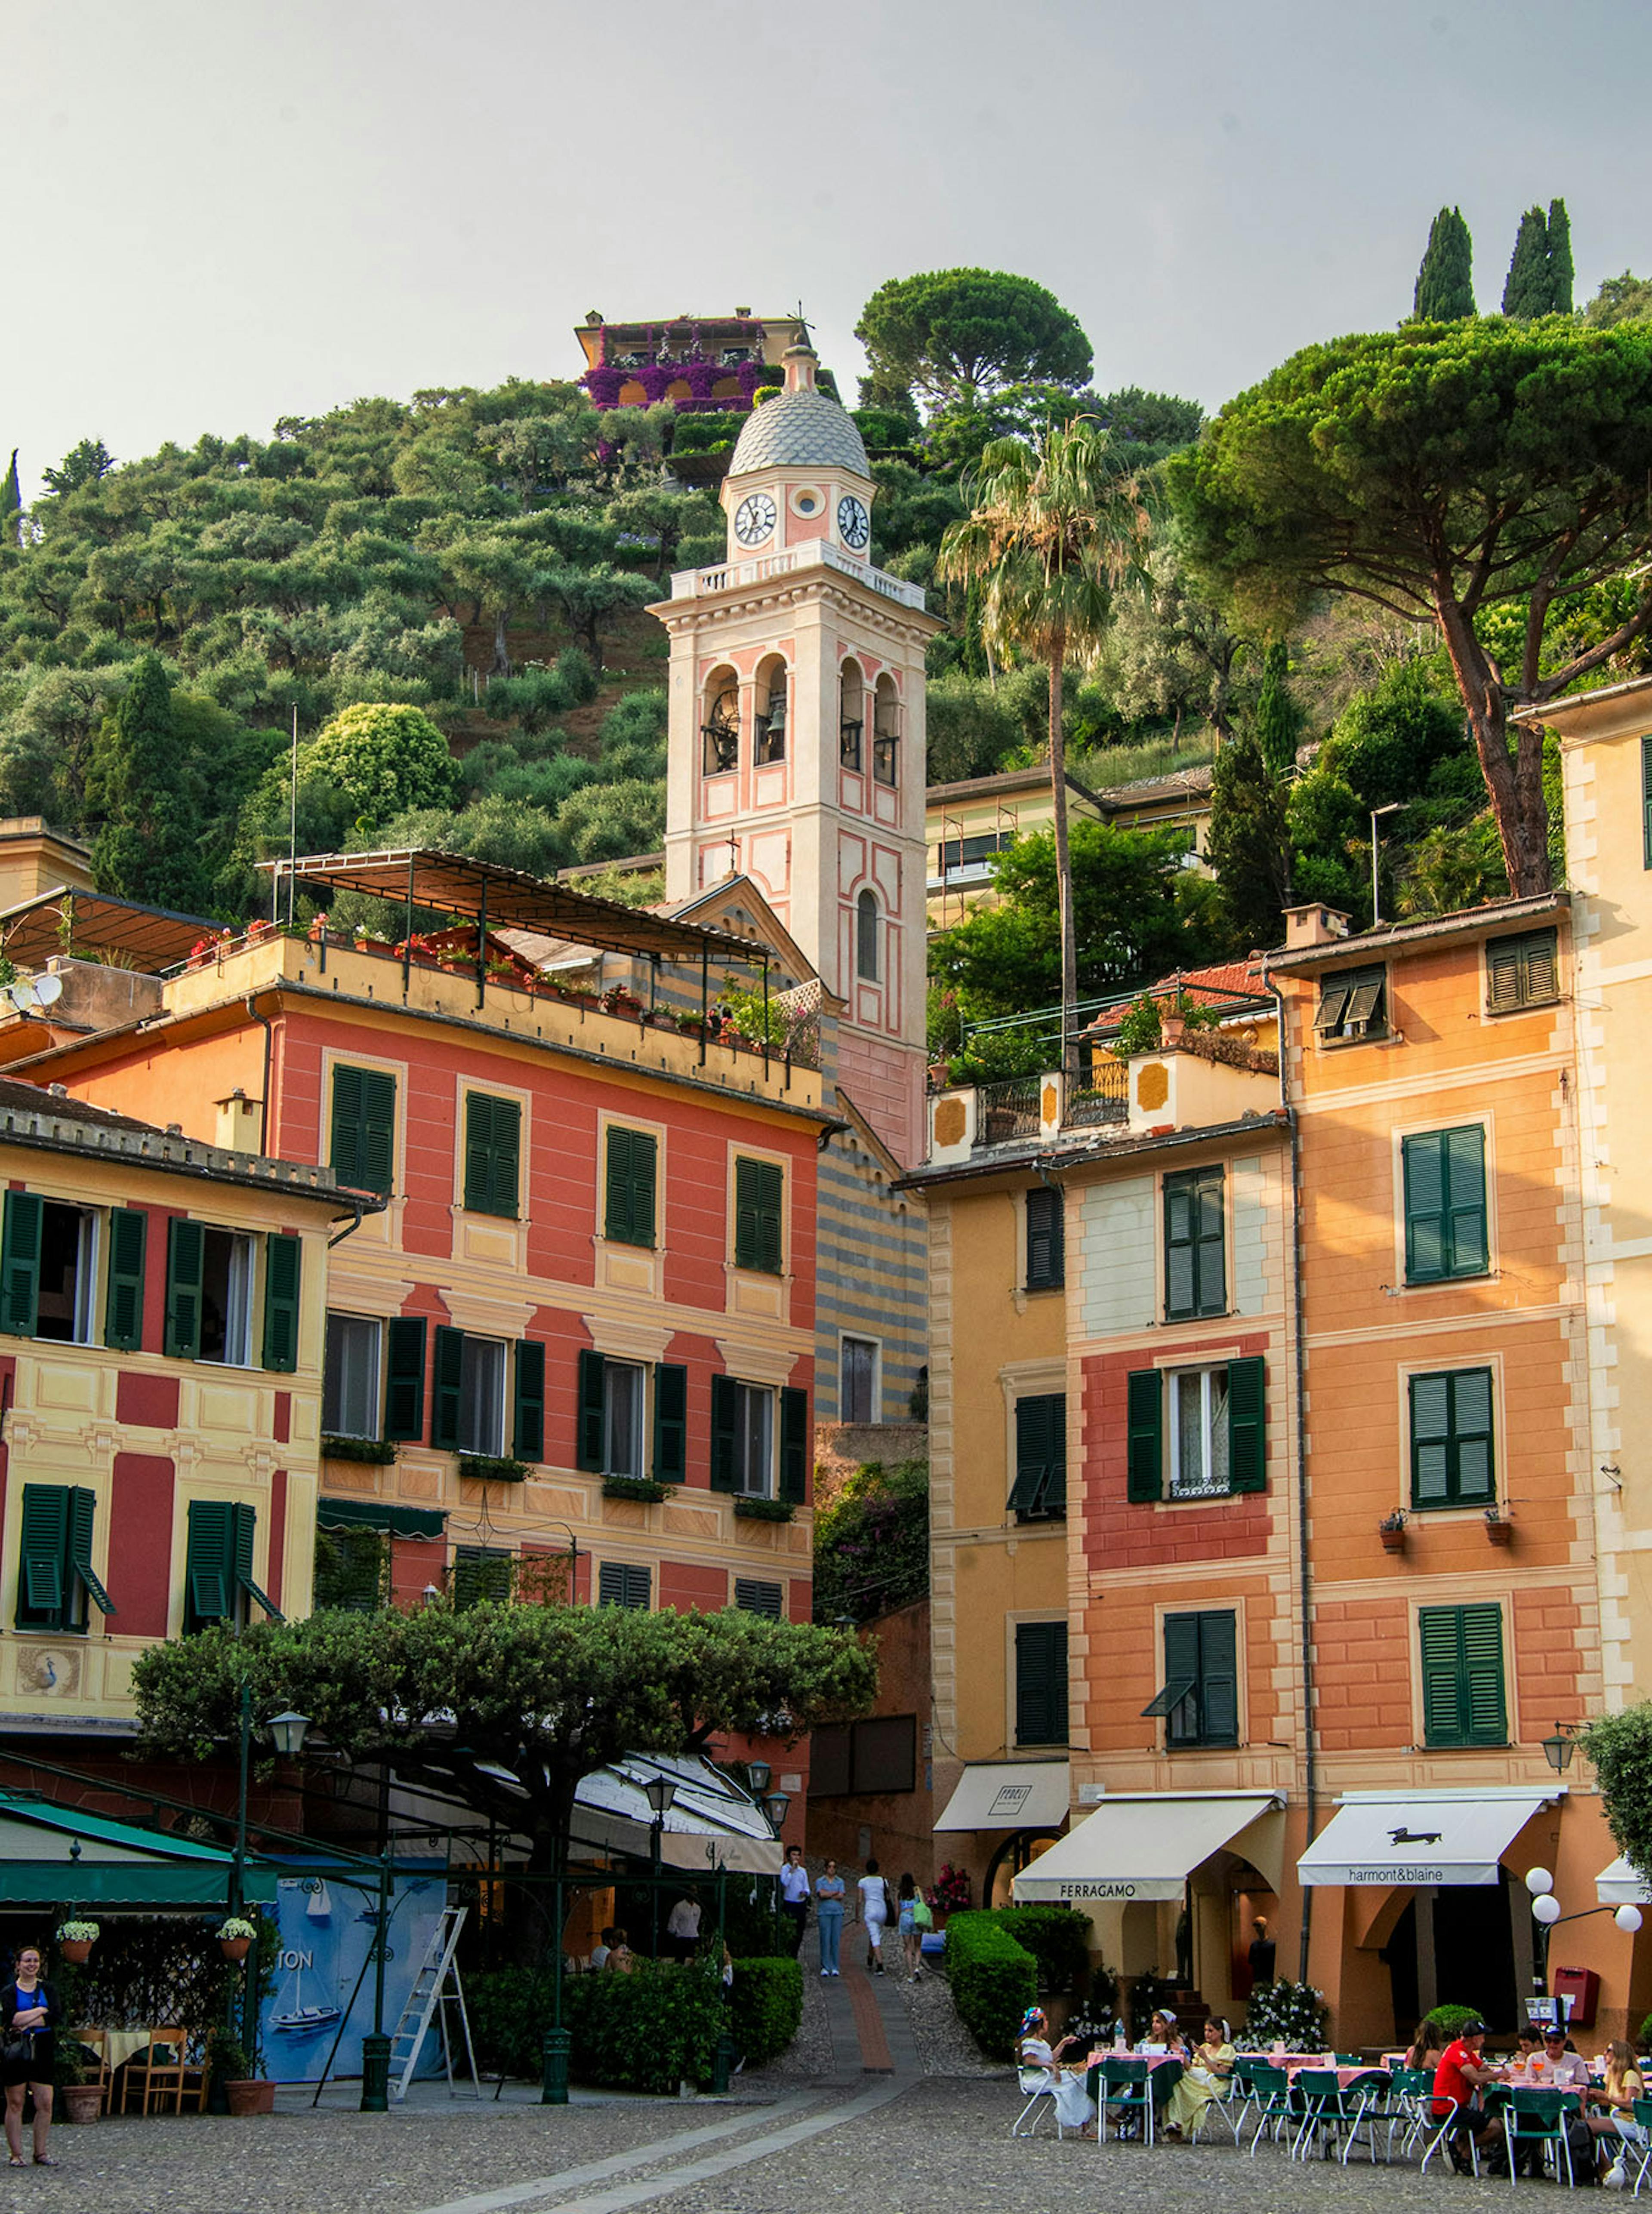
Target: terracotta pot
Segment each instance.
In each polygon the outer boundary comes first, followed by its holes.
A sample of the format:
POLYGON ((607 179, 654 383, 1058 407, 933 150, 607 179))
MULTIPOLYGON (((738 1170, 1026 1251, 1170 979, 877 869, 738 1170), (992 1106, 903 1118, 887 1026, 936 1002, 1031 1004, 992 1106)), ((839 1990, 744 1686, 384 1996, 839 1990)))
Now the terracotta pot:
POLYGON ((1383 1528, 1379 1531, 1384 1550, 1393 1552, 1404 1551, 1405 1542, 1405 1532, 1403 1528, 1396 1529, 1383 1528))
POLYGON ((1512 1542, 1513 1528, 1512 1520, 1500 1518, 1495 1520, 1489 1520, 1486 1524, 1487 1535, 1490 1543, 1496 1546, 1507 1546, 1512 1542))
POLYGON ((230 1960, 239 1962, 244 1959, 250 1948, 252 1940, 245 1937, 234 1937, 219 1939, 223 1956, 230 1960))
POLYGON ((64 2085, 57 2094, 64 2120, 75 2125, 95 2123, 99 2119, 101 2109, 102 2094, 99 2085, 94 2083, 64 2085))
POLYGON ((273 2113, 275 2085, 272 2081, 260 2079, 229 2079, 223 2084, 229 2113, 233 2117, 273 2113))
POLYGON ((92 1953, 92 1942, 86 1940, 59 1940, 58 1948, 62 1959, 70 1964, 83 1965, 89 1961, 92 1953))

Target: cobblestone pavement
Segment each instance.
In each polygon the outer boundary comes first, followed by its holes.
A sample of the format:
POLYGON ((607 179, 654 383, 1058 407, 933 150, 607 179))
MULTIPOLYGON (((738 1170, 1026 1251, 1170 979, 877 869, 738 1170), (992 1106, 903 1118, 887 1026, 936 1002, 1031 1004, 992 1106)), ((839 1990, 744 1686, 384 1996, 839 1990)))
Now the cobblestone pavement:
POLYGON ((53 2133, 58 2170, 0 2171, 0 2214, 618 2214, 638 2207, 683 2214, 940 2214, 1013 2205, 1055 2206, 1080 2193, 1105 2206, 1137 2199, 1159 2214, 1207 2214, 1214 2196, 1263 2214, 1402 2214, 1459 2200, 1491 2208, 1507 2202, 1507 2181, 1473 2182, 1402 2167, 1296 2165, 1266 2147, 1254 2162, 1229 2145, 1135 2147, 1008 2135, 1019 2101, 1006 2072, 990 2081, 885 2076, 812 2089, 789 2083, 747 2087, 744 2102, 596 2100, 548 2111, 525 2101, 478 2107, 439 2097, 381 2117, 304 2107, 258 2119, 120 2118, 53 2133))

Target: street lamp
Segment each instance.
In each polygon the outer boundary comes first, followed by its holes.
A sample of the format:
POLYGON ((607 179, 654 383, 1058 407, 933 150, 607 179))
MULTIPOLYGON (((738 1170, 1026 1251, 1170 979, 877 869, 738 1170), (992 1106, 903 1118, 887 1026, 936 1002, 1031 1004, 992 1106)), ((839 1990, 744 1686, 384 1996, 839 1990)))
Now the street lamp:
POLYGON ((777 1790, 765 1796, 763 1802, 766 1813, 776 1833, 782 1829, 791 1802, 791 1795, 782 1790, 777 1790))
MULTIPOLYGON (((1535 1866, 1526 1873, 1525 1884, 1532 1898, 1532 1912, 1539 1933, 1534 1957, 1534 1982, 1539 1996, 1546 1996, 1548 1981, 1547 1963, 1550 1936, 1555 1926, 1611 1911, 1617 1929, 1631 1936, 1641 1930, 1643 1917, 1638 1906, 1626 1903, 1613 1909, 1605 1904, 1569 1916, 1563 1914, 1558 1899, 1553 1894, 1553 1873, 1540 1866, 1535 1866)), ((1569 1757, 1570 1741, 1560 1734, 1563 1726, 1557 1725, 1557 1741, 1564 1746, 1569 1757)), ((1557 1769, 1564 1764, 1552 1761, 1557 1769)), ((1545 1740, 1545 1752, 1551 1741, 1545 1740)))
POLYGON ((1391 803, 1371 810, 1372 880, 1373 899, 1373 927, 1380 922, 1380 887, 1379 871, 1380 855, 1378 823, 1380 818, 1403 810, 1407 803, 1391 803))
POLYGON ((311 1718, 289 1709, 270 1718, 266 1725, 278 1754, 290 1759, 297 1758, 301 1752, 311 1718))
MULTIPOLYGON (((237 1916, 243 1914, 248 1803, 250 1750, 253 1731, 251 1685, 244 1679, 240 1689, 238 1785, 236 1844, 230 1874, 230 1914, 237 1916)), ((268 1726, 278 1752, 285 1757, 295 1757, 301 1749, 310 1718, 289 1709, 272 1718, 268 1726)), ((241 2041, 251 2058, 256 2040, 254 2018, 256 1952, 248 1952, 243 1972, 241 2041)))
POLYGON ((1575 1726, 1557 1722, 1553 1734, 1541 1741, 1545 1758, 1556 1773, 1562 1773, 1569 1765, 1575 1749, 1574 1734, 1575 1726))
POLYGON ((652 1941, 653 1955, 658 1957, 658 1890, 662 1868, 662 1839, 665 1815, 674 1803, 678 1786, 676 1779, 662 1771, 651 1777, 643 1787, 653 1815, 651 1826, 652 1916, 652 1941))
POLYGON ((772 1770, 768 1763, 759 1760, 748 1763, 746 1771, 748 1783, 753 1794, 760 1800, 767 1792, 771 1780, 772 1770))

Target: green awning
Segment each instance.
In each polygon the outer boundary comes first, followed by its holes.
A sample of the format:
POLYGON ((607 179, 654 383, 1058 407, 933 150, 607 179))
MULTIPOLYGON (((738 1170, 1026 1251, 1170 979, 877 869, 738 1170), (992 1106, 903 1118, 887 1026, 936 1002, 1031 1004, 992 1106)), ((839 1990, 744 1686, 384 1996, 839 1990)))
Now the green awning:
POLYGON ((409 1538, 439 1539, 445 1535, 446 1510, 415 1508, 370 1499, 347 1500, 321 1497, 317 1505, 317 1526, 327 1530, 365 1527, 409 1538))
MULTIPOLYGON (((0 1904, 149 1908, 162 1906, 216 1909, 228 1907, 233 1862, 229 1852, 179 1837, 55 1804, 25 1794, 0 1793, 0 1904)), ((244 1868, 243 1895, 248 1902, 273 1903, 279 1871, 249 1854, 244 1868)))

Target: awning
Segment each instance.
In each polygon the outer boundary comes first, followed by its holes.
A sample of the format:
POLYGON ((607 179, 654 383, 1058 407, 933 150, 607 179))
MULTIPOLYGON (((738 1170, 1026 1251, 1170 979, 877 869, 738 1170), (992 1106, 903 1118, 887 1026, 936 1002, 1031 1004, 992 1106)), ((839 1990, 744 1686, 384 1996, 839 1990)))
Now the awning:
POLYGON ((664 1817, 659 1847, 663 1866, 711 1875, 719 1868, 753 1875, 777 1875, 784 1853, 764 1811, 730 1777, 702 1758, 632 1755, 581 1779, 576 1795, 572 1834, 574 1843, 646 1858, 651 1852, 652 1814, 644 1787, 654 1775, 668 1774, 677 1785, 676 1796, 664 1817))
POLYGON ((154 975, 181 961, 202 938, 217 935, 220 924, 111 895, 59 885, 0 912, 0 941, 7 956, 21 969, 41 969, 56 954, 95 960, 109 954, 120 956, 120 966, 154 975))
POLYGON ((1213 1854, 1227 1846, 1252 1862, 1277 1888, 1283 1836, 1283 1799, 1277 1792, 1110 1795, 1087 1819, 1013 1880, 1017 1903, 1067 1900, 1164 1900, 1181 1899, 1188 1875, 1213 1854))
POLYGON ((935 1832, 968 1832, 989 1830, 1059 1829, 1066 1819, 1070 1801, 1070 1764, 1061 1762, 975 1764, 966 1767, 939 1820, 933 1826, 935 1832))
POLYGON ((1527 1821, 1560 1794, 1513 1787, 1499 1789, 1344 1793, 1336 1813, 1297 1862, 1300 1881, 1307 1885, 1490 1885, 1497 1881, 1500 1857, 1527 1821))
POLYGON ((1596 1879, 1597 1901, 1602 1905, 1613 1906, 1626 1905, 1643 1906, 1652 1905, 1652 1888, 1624 1856, 1620 1856, 1599 1875, 1596 1879))
POLYGON ((336 1530, 364 1527, 408 1538, 441 1538, 445 1533, 446 1510, 411 1508, 373 1499, 340 1499, 323 1496, 317 1501, 317 1524, 321 1529, 336 1530))
MULTIPOLYGON (((24 1794, 0 1793, 0 1896, 9 1905, 222 1908, 229 1903, 232 1857, 229 1852, 165 1833, 51 1803, 24 1794)), ((248 1901, 271 1902, 276 1898, 277 1870, 249 1855, 245 1864, 243 1893, 248 1901)))

